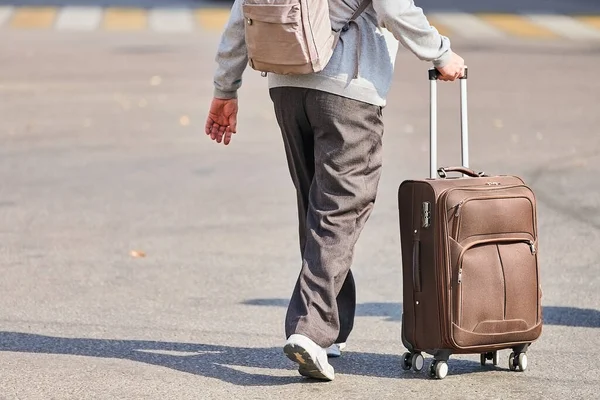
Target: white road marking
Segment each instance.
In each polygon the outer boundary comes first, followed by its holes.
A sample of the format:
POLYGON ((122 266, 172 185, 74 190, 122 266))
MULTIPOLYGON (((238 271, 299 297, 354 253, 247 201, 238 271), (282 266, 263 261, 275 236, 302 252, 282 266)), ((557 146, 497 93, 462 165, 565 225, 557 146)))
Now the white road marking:
POLYGON ((505 33, 484 22, 484 21, 471 14, 465 13, 452 13, 434 13, 428 14, 433 19, 449 29, 454 34, 466 37, 478 39, 495 38, 501 38, 506 37, 505 33))
POLYGON ((525 17, 563 37, 577 40, 600 39, 600 30, 595 29, 578 21, 573 18, 563 15, 550 15, 530 14, 525 16, 525 17))
POLYGON ((183 8, 179 9, 173 8, 172 9, 166 8, 156 8, 151 10, 149 17, 149 21, 150 29, 159 32, 191 32, 194 28, 194 19, 191 10, 183 8))
POLYGON ((13 13, 14 7, 10 6, 0 6, 0 26, 7 22, 13 13))
POLYGON ((66 30, 89 31, 97 30, 101 22, 103 13, 102 7, 84 7, 68 6, 62 8, 58 16, 55 26, 57 30, 66 30))

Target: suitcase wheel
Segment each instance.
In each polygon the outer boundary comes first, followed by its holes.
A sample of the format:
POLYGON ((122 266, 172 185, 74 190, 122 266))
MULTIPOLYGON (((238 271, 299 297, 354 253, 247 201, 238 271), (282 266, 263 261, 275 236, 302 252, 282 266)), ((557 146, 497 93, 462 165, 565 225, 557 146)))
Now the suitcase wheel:
POLYGON ((411 368, 416 372, 420 372, 423 368, 424 364, 424 360, 423 356, 419 353, 415 353, 405 352, 402 357, 402 366, 403 370, 410 370, 411 368))
POLYGON ((431 364, 429 370, 429 376, 432 378, 443 379, 447 376, 448 372, 448 365, 446 361, 442 360, 434 360, 431 364))
POLYGON ((492 352, 482 353, 480 356, 480 362, 482 366, 486 365, 487 360, 491 360, 494 366, 498 365, 498 355, 497 351, 492 352))
POLYGON ((509 368, 512 372, 517 370, 522 371, 526 371, 528 362, 527 358, 526 353, 519 353, 511 352, 510 356, 509 357, 509 368))

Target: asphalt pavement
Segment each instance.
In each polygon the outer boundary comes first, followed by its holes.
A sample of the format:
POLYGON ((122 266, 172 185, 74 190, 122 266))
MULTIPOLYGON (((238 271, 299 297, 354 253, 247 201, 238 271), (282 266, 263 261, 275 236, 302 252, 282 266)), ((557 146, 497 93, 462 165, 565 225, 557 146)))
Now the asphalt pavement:
MULTIPOLYGON (((596 66, 600 60, 600 46, 597 41, 527 40, 504 39, 493 42, 455 38, 453 48, 465 58, 469 67, 471 166, 488 174, 519 174, 535 190, 538 205, 545 332, 529 351, 528 371, 508 371, 508 351, 501 352, 499 366, 481 368, 478 355, 452 356, 449 375, 441 382, 400 368, 402 288, 396 189, 404 179, 428 176, 428 66, 403 50, 397 59, 395 80, 384 114, 384 167, 376 207, 358 243, 354 266, 359 301, 355 328, 342 358, 332 360, 337 379, 329 383, 305 381, 283 354, 285 308, 299 269, 295 198, 264 78, 247 69, 240 97, 238 132, 229 147, 212 143, 202 131, 211 95, 217 30, 171 35, 149 31, 124 33, 92 32, 81 34, 11 29, 0 32, 0 315, 0 399, 339 399, 456 398, 597 399, 600 376, 596 355, 600 348, 600 249, 600 120, 596 66)), ((440 165, 459 164, 458 85, 440 84, 440 165)))

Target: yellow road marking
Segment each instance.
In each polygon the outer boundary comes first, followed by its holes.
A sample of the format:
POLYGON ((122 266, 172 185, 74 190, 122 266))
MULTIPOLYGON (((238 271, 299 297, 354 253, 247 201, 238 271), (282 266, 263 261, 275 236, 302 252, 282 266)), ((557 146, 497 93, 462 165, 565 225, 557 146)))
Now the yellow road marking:
POLYGON ((577 19, 581 22, 582 22, 594 28, 600 29, 600 16, 582 16, 575 19, 577 19))
POLYGON ((503 31, 515 36, 535 38, 553 38, 557 36, 555 33, 543 27, 532 22, 521 16, 512 14, 477 14, 477 16, 487 23, 503 31))
POLYGON ((51 28, 57 13, 57 9, 53 7, 21 7, 16 10, 13 18, 10 24, 11 27, 18 28, 29 28, 27 29, 35 28, 51 28))
POLYGON ((217 31, 221 31, 224 27, 228 20, 230 15, 230 9, 216 8, 213 9, 209 8, 195 10, 195 14, 197 22, 199 23, 202 28, 209 30, 217 31))
POLYGON ((441 35, 446 36, 450 36, 451 34, 451 30, 442 24, 436 21, 436 19, 431 17, 427 17, 431 25, 435 27, 441 35))
POLYGON ((137 8, 107 8, 105 12, 103 26, 107 30, 138 30, 145 29, 147 25, 147 13, 145 10, 137 8))

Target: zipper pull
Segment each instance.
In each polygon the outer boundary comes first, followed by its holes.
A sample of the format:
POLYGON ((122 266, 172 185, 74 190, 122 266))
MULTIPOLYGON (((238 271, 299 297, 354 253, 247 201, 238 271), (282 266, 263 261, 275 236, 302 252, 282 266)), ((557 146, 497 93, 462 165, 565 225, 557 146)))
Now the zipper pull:
POLYGON ((462 268, 459 269, 458 278, 458 283, 460 284, 462 280, 462 268))
POLYGON ((533 241, 529 241, 530 251, 531 249, 531 254, 534 255, 536 254, 536 249, 535 245, 533 241))
POLYGON ((462 200, 456 207, 455 217, 458 217, 460 212, 460 210, 464 202, 464 200, 462 200))

